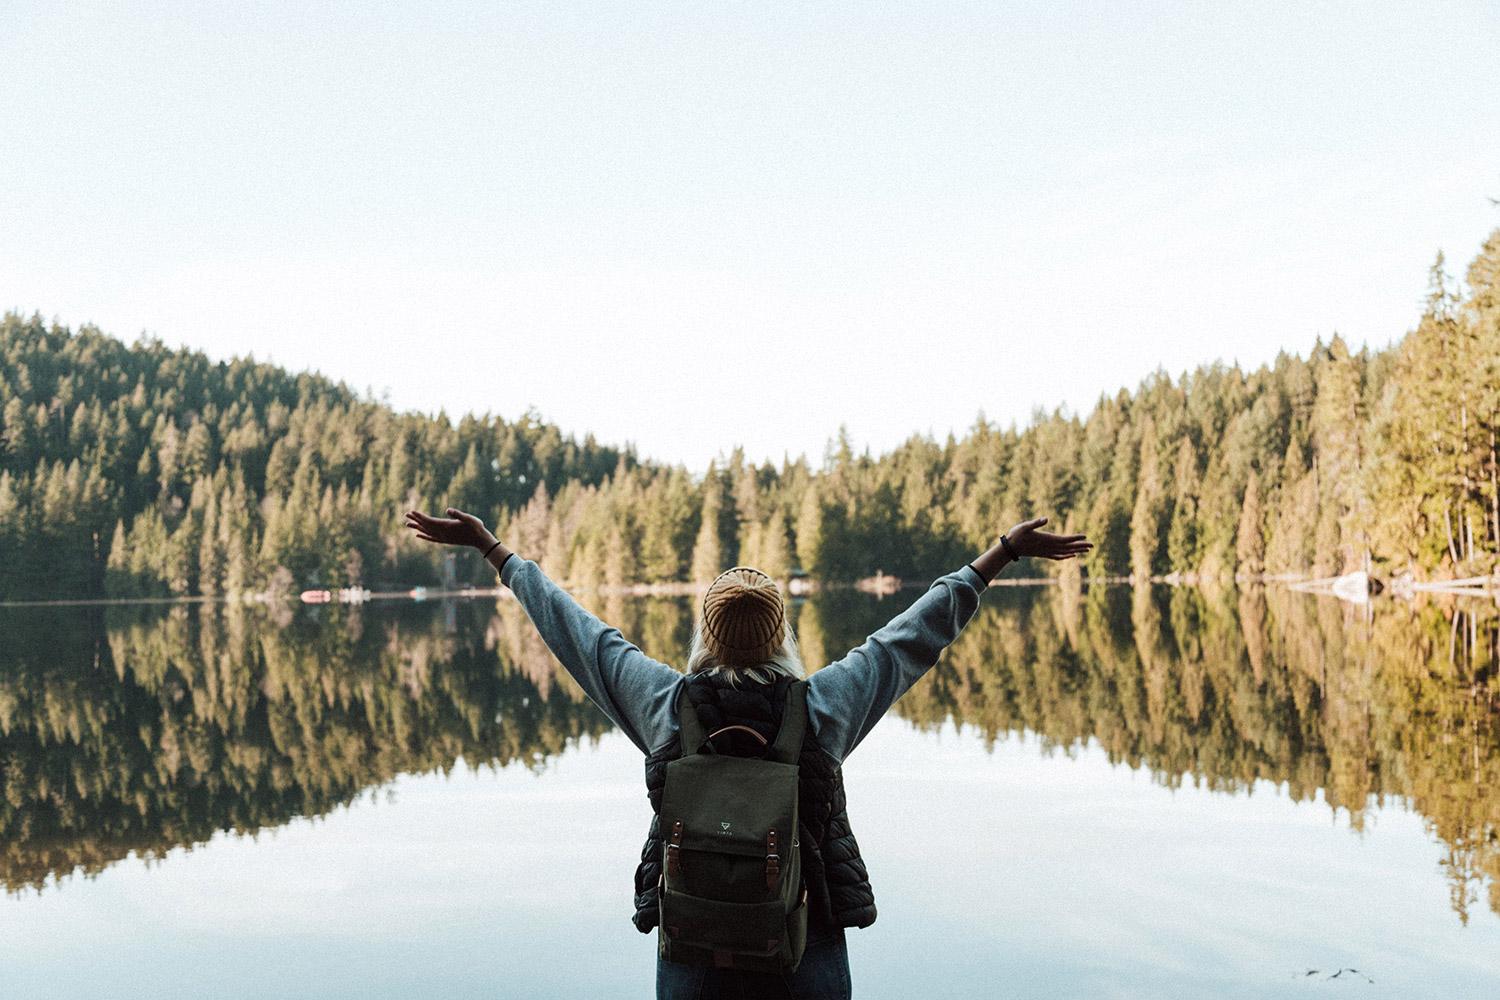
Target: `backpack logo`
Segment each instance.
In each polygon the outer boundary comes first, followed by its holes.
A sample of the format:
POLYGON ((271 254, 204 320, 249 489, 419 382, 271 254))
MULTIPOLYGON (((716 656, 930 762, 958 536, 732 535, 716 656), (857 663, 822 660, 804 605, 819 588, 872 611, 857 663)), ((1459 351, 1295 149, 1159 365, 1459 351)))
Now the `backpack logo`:
POLYGON ((721 821, 720 824, 722 834, 727 834, 731 825, 730 821, 721 821))

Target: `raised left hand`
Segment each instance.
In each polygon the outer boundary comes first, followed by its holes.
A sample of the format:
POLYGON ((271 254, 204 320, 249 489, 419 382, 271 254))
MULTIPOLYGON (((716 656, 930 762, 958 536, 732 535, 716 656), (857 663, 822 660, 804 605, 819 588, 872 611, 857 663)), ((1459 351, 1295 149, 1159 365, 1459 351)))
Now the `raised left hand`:
POLYGON ((1038 530, 1049 521, 1047 517, 1041 517, 1020 522, 1007 533, 1007 537, 1018 556, 1062 560, 1068 559, 1087 554, 1092 546, 1084 534, 1061 535, 1038 530))

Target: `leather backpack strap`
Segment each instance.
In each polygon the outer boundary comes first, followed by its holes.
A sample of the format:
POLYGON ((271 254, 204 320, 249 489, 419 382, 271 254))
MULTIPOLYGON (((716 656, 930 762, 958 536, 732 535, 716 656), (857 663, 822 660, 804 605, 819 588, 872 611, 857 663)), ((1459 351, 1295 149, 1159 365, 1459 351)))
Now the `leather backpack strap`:
POLYGON ((767 759, 792 764, 797 763, 801 752, 808 721, 806 706, 806 696, 807 680, 798 680, 788 687, 786 704, 781 725, 774 744, 767 755, 767 759))
POLYGON ((706 735, 695 708, 688 694, 688 682, 684 681, 680 686, 677 707, 680 731, 679 735, 681 746, 680 757, 686 757, 699 751, 706 739, 706 735))
POLYGON ((757 731, 749 726, 743 725, 731 725, 723 727, 708 735, 705 740, 711 741, 722 734, 735 731, 742 732, 754 738, 763 749, 769 744, 766 738, 757 731))

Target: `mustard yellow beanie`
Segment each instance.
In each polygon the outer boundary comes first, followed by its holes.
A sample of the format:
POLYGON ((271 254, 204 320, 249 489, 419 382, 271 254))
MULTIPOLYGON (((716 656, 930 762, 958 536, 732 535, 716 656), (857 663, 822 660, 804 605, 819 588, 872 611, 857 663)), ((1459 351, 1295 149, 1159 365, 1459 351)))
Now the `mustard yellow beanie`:
POLYGON ((780 645, 783 637, 785 618, 784 602, 776 582, 763 572, 750 567, 738 566, 725 571, 713 581, 705 595, 703 603, 702 636, 705 646, 718 662, 731 666, 746 666, 764 662, 780 645))

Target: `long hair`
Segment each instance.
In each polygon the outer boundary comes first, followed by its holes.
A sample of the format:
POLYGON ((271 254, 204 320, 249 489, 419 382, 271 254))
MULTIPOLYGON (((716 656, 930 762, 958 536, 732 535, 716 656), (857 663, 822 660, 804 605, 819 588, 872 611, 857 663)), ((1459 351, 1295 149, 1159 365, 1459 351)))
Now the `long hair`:
POLYGON ((790 621, 785 619, 781 642, 768 658, 759 664, 742 666, 726 665, 717 661, 703 641, 701 631, 701 619, 694 622, 687 666, 688 674, 708 674, 723 673, 731 686, 737 686, 742 679, 756 683, 770 684, 780 675, 800 679, 807 675, 790 621))

